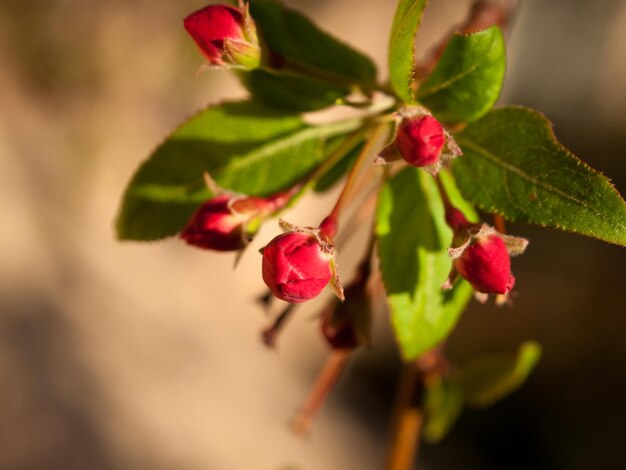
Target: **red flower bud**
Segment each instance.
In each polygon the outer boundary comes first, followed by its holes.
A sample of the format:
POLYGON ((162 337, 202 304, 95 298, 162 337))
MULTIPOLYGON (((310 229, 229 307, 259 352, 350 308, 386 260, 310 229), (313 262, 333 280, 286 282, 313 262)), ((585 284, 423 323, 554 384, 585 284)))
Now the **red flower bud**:
POLYGON ((303 232, 289 232, 276 237, 263 249, 262 272, 263 280, 277 298, 293 303, 300 303, 316 297, 330 281, 333 276, 331 265, 334 255, 333 245, 324 246, 315 235, 303 232))
POLYGON ((191 14, 184 20, 184 27, 192 37, 210 64, 217 66, 236 65, 251 69, 258 67, 260 60, 260 51, 255 27, 248 14, 247 7, 243 10, 227 5, 210 5, 191 14))
POLYGON ((437 164, 441 155, 446 139, 446 135, 444 130, 439 121, 429 114, 409 117, 404 118, 398 126, 396 140, 396 145, 403 159, 409 164, 416 167, 423 167, 437 164))
POLYGON ((447 224, 455 233, 459 232, 464 229, 470 228, 472 224, 468 222, 468 221, 462 212, 458 209, 451 206, 447 206, 445 213, 445 219, 447 224))
POLYGON ((244 225, 248 218, 245 214, 231 211, 231 196, 223 195, 214 198, 206 202, 197 210, 180 235, 187 243, 201 248, 222 251, 235 251, 245 247, 247 240, 244 225))
POLYGON ((476 291, 484 293, 506 294, 514 287, 515 279, 511 274, 510 268, 511 264, 509 252, 503 239, 496 233, 492 233, 485 236, 478 236, 465 248, 460 256, 454 261, 454 265, 459 274, 471 284, 476 291))

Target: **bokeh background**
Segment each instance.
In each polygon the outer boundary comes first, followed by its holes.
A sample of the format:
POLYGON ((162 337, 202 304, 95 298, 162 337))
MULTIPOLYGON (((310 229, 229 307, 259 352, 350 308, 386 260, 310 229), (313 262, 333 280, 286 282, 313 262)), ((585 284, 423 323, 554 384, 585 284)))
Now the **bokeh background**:
MULTIPOLYGON (((251 249, 235 273, 232 256, 193 251, 176 240, 148 244, 116 242, 112 224, 124 185, 138 165, 176 124, 208 103, 245 94, 230 74, 220 71, 193 77, 202 59, 182 27, 182 17, 205 4, 202 0, 163 2, 148 0, 0 0, 0 376, 0 469, 41 469, 375 469, 383 466, 398 361, 385 314, 376 318, 373 351, 358 352, 307 438, 293 437, 287 426, 327 355, 314 321, 317 304, 298 312, 274 352, 262 347, 258 333, 270 320, 253 300, 263 291, 258 255, 251 249)), ((452 358, 462 363, 476 353, 514 350, 521 341, 534 338, 544 345, 544 358, 526 386, 488 411, 465 412, 455 430, 439 445, 422 447, 420 468, 541 469, 625 468, 626 410, 626 310, 624 300, 626 250, 570 234, 513 225, 512 232, 532 239, 528 253, 514 261, 519 293, 513 309, 472 304, 448 343, 452 358)), ((526 0, 522 5, 509 40, 509 66, 502 102, 525 104, 541 110, 553 121, 560 140, 596 168, 611 176, 620 192, 626 192, 626 3, 619 0, 526 0)), ((390 0, 287 0, 336 35, 372 55, 386 77, 386 45, 395 3, 390 0)), ((466 13, 467 0, 432 0, 417 42, 421 54, 466 13)), ((308 199, 288 219, 307 225, 321 216, 331 199, 308 199)), ((270 223, 255 242, 260 247, 277 231, 270 223)))

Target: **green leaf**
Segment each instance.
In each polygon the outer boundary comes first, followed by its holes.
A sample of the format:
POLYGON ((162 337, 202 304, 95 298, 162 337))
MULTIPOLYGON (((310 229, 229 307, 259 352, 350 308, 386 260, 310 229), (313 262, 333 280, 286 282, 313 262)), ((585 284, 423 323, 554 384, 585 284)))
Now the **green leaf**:
POLYGON ((182 125, 161 145, 152 154, 136 173, 128 186, 117 221, 117 231, 119 239, 154 240, 175 234, 181 230, 197 207, 212 196, 204 181, 204 173, 208 172, 222 187, 246 194, 267 195, 291 186, 311 172, 327 155, 327 140, 350 132, 360 127, 360 122, 355 120, 314 127, 307 125, 298 117, 268 108, 253 102, 237 102, 212 107, 196 115, 182 125))
POLYGON ((541 346, 535 342, 525 342, 520 346, 516 355, 504 355, 484 357, 471 363, 464 368, 463 385, 466 401, 469 405, 479 407, 487 407, 518 389, 526 380, 538 362, 541 356, 541 346))
POLYGON ((389 71, 391 86, 400 99, 407 103, 413 103, 415 99, 412 86, 415 63, 415 39, 427 0, 399 0, 393 22, 390 37, 388 55, 389 71))
POLYGON ((441 287, 449 273, 452 264, 446 250, 452 239, 452 233, 444 221, 444 209, 433 178, 424 172, 414 168, 406 168, 387 182, 380 194, 377 211, 376 229, 381 270, 391 311, 393 328, 404 359, 408 361, 417 357, 443 340, 450 332, 471 295, 472 289, 465 281, 458 282, 453 290, 442 291, 441 287))
POLYGON ((326 81, 303 75, 282 73, 274 73, 258 69, 250 72, 239 74, 241 80, 244 85, 257 100, 271 107, 297 112, 307 112, 327 107, 335 103, 339 99, 350 93, 349 87, 337 85, 326 81))
POLYGON ((252 15, 264 44, 265 60, 273 68, 269 69, 258 69, 251 72, 238 74, 243 84, 257 100, 276 108, 302 112, 315 110, 330 106, 351 92, 354 86, 358 86, 365 90, 371 90, 376 84, 376 67, 370 59, 337 40, 321 30, 302 14, 286 7, 279 2, 270 0, 254 0, 250 6, 252 15))
POLYGON ((506 65, 506 55, 504 42, 501 32, 496 25, 482 31, 466 35, 457 34, 452 37, 441 56, 434 70, 422 83, 417 93, 418 100, 430 109, 437 118, 447 123, 470 122, 477 119, 491 109, 499 97, 504 77, 506 65))
POLYGON ((427 386, 425 405, 426 417, 426 421, 424 429, 424 438, 427 442, 436 443, 440 441, 447 435, 458 419, 463 409, 464 400, 462 387, 455 381, 441 378, 437 378, 433 383, 427 386))
POLYGON ((536 224, 578 233, 621 245, 626 245, 626 204, 607 178, 581 161, 557 141, 550 123, 544 116, 530 109, 519 107, 504 107, 495 110, 454 136, 465 154, 454 161, 453 170, 463 195, 485 211, 499 213, 509 220, 536 224))

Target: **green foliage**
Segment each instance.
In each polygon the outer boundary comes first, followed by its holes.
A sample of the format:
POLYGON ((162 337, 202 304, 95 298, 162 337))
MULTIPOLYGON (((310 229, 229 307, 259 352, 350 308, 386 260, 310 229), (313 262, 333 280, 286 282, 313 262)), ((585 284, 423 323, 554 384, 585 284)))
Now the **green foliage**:
POLYGON ((296 112, 305 112, 320 109, 332 105, 339 99, 347 95, 350 91, 349 87, 339 85, 323 80, 298 74, 288 73, 275 73, 264 70, 258 69, 248 73, 243 73, 239 75, 242 82, 254 97, 265 104, 272 107, 296 112))
MULTIPOLYGON (((579 233, 626 246, 626 203, 606 178, 586 165, 556 141, 551 125, 541 114, 522 107, 506 107, 490 111, 500 94, 506 67, 506 54, 502 34, 496 26, 471 34, 452 36, 433 70, 416 91, 414 42, 427 0, 399 0, 393 23, 388 50, 390 85, 399 102, 377 86, 375 64, 367 57, 322 31, 304 16, 274 0, 251 0, 250 9, 261 40, 263 59, 260 67, 252 71, 233 70, 253 96, 249 101, 226 103, 208 108, 180 125, 142 164, 128 186, 116 221, 119 239, 155 240, 179 233, 199 205, 213 196, 204 179, 208 173, 220 186, 235 193, 266 196, 298 184, 298 194, 290 200, 291 205, 308 189, 325 192, 353 168, 357 155, 372 143, 365 140, 395 122, 393 113, 406 104, 423 104, 443 123, 468 125, 454 136, 465 154, 452 162, 453 174, 444 169, 439 176, 453 205, 461 209, 468 219, 479 222, 473 204, 488 212, 500 213, 509 220, 527 222, 579 233), (360 118, 319 125, 307 124, 297 113, 316 110, 339 102, 352 91, 361 91, 373 100, 352 101, 351 106, 364 108, 360 118)), ((472 295, 471 285, 460 279, 452 290, 441 290, 452 266, 447 250, 454 236, 444 220, 444 207, 434 179, 421 170, 407 166, 386 181, 380 192, 376 214, 376 231, 379 262, 395 334, 404 361, 412 361, 446 339, 472 295)), ((442 439, 460 415, 464 404, 481 407, 492 404, 518 388, 533 370, 541 355, 540 345, 527 341, 516 354, 485 357, 469 364, 460 375, 443 370, 426 376, 424 438, 432 442, 442 439)), ((257 229, 265 214, 254 217, 247 229, 257 229)))
POLYGON ((566 149, 556 140, 550 123, 543 115, 527 108, 517 107, 504 107, 495 110, 454 136, 465 154, 454 161, 453 170, 459 186, 464 196, 486 211, 499 213, 509 220, 524 222, 575 232, 620 245, 626 245, 626 204, 607 178, 584 163, 566 149))
POLYGON ((304 177, 328 155, 327 143, 329 139, 351 132, 360 126, 360 121, 347 121, 321 126, 308 126, 297 117, 250 102, 237 102, 212 107, 196 115, 176 130, 141 166, 129 184, 117 221, 117 230, 119 239, 154 240, 175 234, 181 230, 195 209, 212 195, 204 183, 204 173, 208 172, 222 187, 246 194, 267 195, 291 186, 304 177))
POLYGON ((493 26, 482 31, 466 35, 454 35, 449 42, 432 73, 425 79, 418 90, 417 97, 438 119, 448 123, 470 122, 477 119, 491 109, 499 97, 504 77, 506 64, 506 55, 503 37, 498 27, 493 26))
POLYGON ((400 99, 407 103, 413 103, 415 100, 413 86, 413 76, 415 65, 415 39, 427 0, 399 0, 392 26, 388 52, 389 71, 391 86, 400 99))
POLYGON ((324 32, 302 14, 286 7, 281 2, 270 0, 253 0, 250 5, 250 10, 265 49, 266 60, 273 68, 272 72, 261 70, 241 75, 243 83, 258 100, 275 107, 299 111, 307 111, 324 107, 333 104, 335 100, 348 94, 353 87, 357 86, 366 91, 374 89, 376 80, 376 67, 369 58, 324 32))
POLYGON ((417 357, 444 339, 453 327, 471 295, 471 287, 464 281, 458 282, 453 290, 442 291, 441 287, 449 274, 451 263, 447 250, 453 234, 444 221, 444 209, 433 178, 424 172, 414 168, 406 168, 388 181, 380 193, 378 206, 376 227, 381 271, 389 302, 394 330, 404 359, 408 361, 417 357))
POLYGON ((434 443, 441 441, 449 432, 458 419, 463 409, 464 399, 462 386, 456 381, 438 377, 435 381, 427 386, 425 405, 426 419, 424 430, 424 438, 427 442, 434 443))
POLYGON ((526 380, 538 362, 541 356, 541 346, 535 342, 525 342, 519 348, 517 354, 489 356, 477 359, 464 368, 463 381, 463 386, 466 401, 469 405, 477 407, 487 407, 518 389, 526 380))

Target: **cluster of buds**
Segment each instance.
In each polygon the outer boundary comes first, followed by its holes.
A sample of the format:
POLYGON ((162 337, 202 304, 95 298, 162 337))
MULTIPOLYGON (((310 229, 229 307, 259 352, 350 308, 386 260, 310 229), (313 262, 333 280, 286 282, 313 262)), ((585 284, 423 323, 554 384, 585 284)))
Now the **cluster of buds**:
POLYGON ((438 173, 443 162, 462 155, 462 151, 448 131, 442 125, 438 120, 423 108, 408 107, 403 109, 395 115, 397 123, 394 137, 391 144, 382 151, 377 162, 386 163, 402 158, 408 165, 421 168, 434 175, 438 173))
POLYGON ((200 206, 193 215, 179 236, 189 244, 200 248, 218 251, 234 251, 241 250, 247 246, 259 228, 262 220, 284 208, 299 189, 299 185, 265 198, 253 196, 245 196, 229 194, 219 188, 207 175, 207 183, 217 195, 200 206))
POLYGON ((264 281, 273 294, 279 299, 292 303, 301 303, 318 296, 331 281, 337 295, 340 299, 344 300, 343 288, 339 280, 336 268, 335 255, 335 248, 332 238, 334 231, 328 229, 324 222, 318 228, 300 227, 288 223, 282 219, 278 222, 284 233, 274 238, 262 250, 262 276, 264 281))
POLYGON ((454 235, 452 246, 448 251, 453 261, 453 266, 450 276, 443 287, 451 289, 454 278, 459 275, 468 281, 477 292, 483 295, 487 294, 508 295, 515 285, 515 279, 511 272, 511 256, 522 254, 528 245, 528 239, 503 234, 487 224, 477 224, 468 222, 462 212, 456 208, 449 205, 446 209, 446 221, 453 231, 454 235))
POLYGON ((196 43, 207 60, 210 66, 222 68, 229 67, 235 67, 250 70, 259 67, 261 60, 261 51, 255 25, 250 16, 248 5, 240 2, 239 8, 221 4, 207 6, 187 16, 184 21, 184 26, 196 43))
MULTIPOLYGON (((316 297, 331 281, 339 298, 343 301, 344 295, 335 267, 335 247, 333 241, 335 217, 329 217, 317 228, 302 228, 280 221, 284 233, 276 237, 263 249, 262 274, 265 282, 275 296, 290 303, 300 303, 316 297)), ((459 210, 448 204, 446 210, 446 220, 454 232, 454 240, 449 252, 453 262, 451 274, 444 286, 449 288, 457 275, 467 279, 478 293, 507 295, 514 286, 515 280, 510 271, 510 256, 523 252, 528 242, 524 239, 501 234, 489 225, 470 223, 459 210)), ((246 246, 258 229, 261 221, 285 207, 293 193, 287 192, 264 198, 221 194, 203 204, 196 212, 180 235, 190 245, 221 251, 240 250, 246 246)), ((228 5, 210 5, 191 14, 184 20, 184 25, 212 67, 237 67, 250 70, 259 67, 261 62, 261 51, 255 25, 249 13, 249 6, 240 0, 238 8, 228 5)), ((391 142, 381 153, 377 161, 387 163, 401 158, 408 164, 436 175, 444 162, 461 155, 462 151, 442 124, 424 108, 407 106, 395 113, 396 127, 391 142)), ((346 290, 355 301, 327 309, 323 315, 322 331, 331 345, 364 343, 363 339, 348 331, 354 323, 352 309, 362 311, 368 303, 363 283, 359 281, 350 285, 346 290)))

